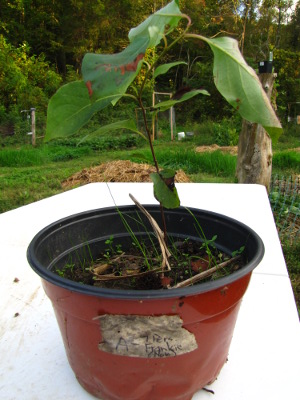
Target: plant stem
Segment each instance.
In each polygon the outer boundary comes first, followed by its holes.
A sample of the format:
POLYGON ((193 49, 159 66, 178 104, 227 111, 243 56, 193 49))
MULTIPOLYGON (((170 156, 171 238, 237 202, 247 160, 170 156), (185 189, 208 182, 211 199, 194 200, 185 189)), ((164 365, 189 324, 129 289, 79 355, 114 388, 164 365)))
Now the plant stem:
MULTIPOLYGON (((188 21, 187 25, 182 34, 181 34, 168 46, 166 42, 166 38, 164 36, 165 44, 165 48, 153 63, 149 66, 141 85, 138 96, 138 102, 140 107, 142 111, 145 128, 147 135, 151 151, 153 162, 156 170, 159 175, 159 168, 154 149, 150 130, 147 122, 146 111, 142 99, 142 95, 145 85, 146 81, 148 80, 149 76, 161 58, 180 40, 185 36, 187 32, 191 25, 191 20, 189 16, 185 14, 181 14, 181 17, 187 19, 188 21)), ((164 240, 167 244, 167 236, 166 223, 165 219, 164 210, 162 205, 160 202, 160 209, 162 221, 164 236, 164 240)))
POLYGON ((150 147, 155 168, 156 168, 157 173, 159 173, 159 168, 155 153, 154 151, 153 144, 151 136, 151 133, 147 122, 146 111, 141 98, 140 96, 138 99, 139 104, 143 114, 143 117, 145 128, 147 135, 150 147))
POLYGON ((159 173, 159 168, 157 160, 155 154, 152 141, 150 130, 148 126, 146 115, 145 107, 144 107, 142 99, 142 95, 146 81, 148 80, 150 74, 153 70, 162 57, 182 38, 185 37, 186 33, 191 25, 191 20, 189 16, 185 14, 181 14, 181 17, 187 19, 188 21, 186 28, 184 30, 169 46, 167 45, 161 53, 153 63, 149 67, 142 82, 141 87, 139 91, 138 97, 138 101, 143 114, 143 118, 148 139, 151 150, 153 160, 157 173, 159 173))
POLYGON ((162 204, 160 204, 160 210, 162 221, 164 236, 164 240, 167 247, 167 232, 165 216, 164 211, 162 204))

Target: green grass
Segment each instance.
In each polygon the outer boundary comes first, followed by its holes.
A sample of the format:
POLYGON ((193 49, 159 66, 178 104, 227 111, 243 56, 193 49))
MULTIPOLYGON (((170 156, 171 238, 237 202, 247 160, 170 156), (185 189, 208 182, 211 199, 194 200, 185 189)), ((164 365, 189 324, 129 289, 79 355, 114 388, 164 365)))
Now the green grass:
POLYGON ((273 149, 276 151, 280 150, 281 151, 298 148, 300 145, 300 125, 296 125, 294 124, 292 125, 288 125, 286 128, 285 126, 282 134, 277 142, 278 143, 273 143, 273 149))
POLYGON ((291 150, 284 150, 286 151, 278 152, 278 151, 274 153, 273 158, 273 173, 284 171, 285 171, 286 176, 290 172, 291 173, 299 174, 300 170, 300 152, 298 152, 291 150))
POLYGON ((166 150, 168 151, 158 151, 157 156, 159 163, 163 166, 176 169, 181 168, 185 170, 189 174, 194 174, 200 172, 204 172, 216 176, 222 176, 226 177, 230 176, 233 180, 235 173, 236 157, 230 155, 219 151, 208 153, 197 153, 193 151, 185 151, 187 150, 173 152, 166 150))
POLYGON ((92 154, 92 150, 88 147, 67 148, 59 146, 49 146, 45 145, 38 148, 34 148, 27 146, 15 149, 11 148, 2 150, 0 153, 0 167, 25 167, 38 166, 53 162, 64 161, 76 159, 92 154))
MULTIPOLYGON (((20 145, 2 148, 0 152, 0 213, 63 191, 60 183, 74 173, 94 165, 113 159, 129 159, 133 161, 151 163, 151 154, 146 142, 138 140, 136 136, 122 134, 115 137, 109 136, 84 142, 78 146, 78 138, 59 140, 47 145, 41 145, 35 148, 29 145, 20 145)), ((217 151, 209 153, 195 153, 195 146, 203 144, 200 136, 196 135, 192 139, 182 142, 175 141, 171 142, 164 139, 155 141, 155 149, 160 166, 176 169, 182 169, 189 175, 191 180, 195 182, 235 182, 235 174, 236 156, 217 151)), ((276 150, 273 159, 273 170, 287 175, 300 174, 300 153, 295 151, 280 151, 276 150)), ((208 145, 208 136, 204 135, 203 142, 208 145)))
POLYGON ((85 168, 97 165, 102 162, 107 161, 113 157, 107 157, 106 154, 100 155, 96 153, 76 159, 64 161, 48 161, 34 166, 16 167, 3 167, 0 171, 0 212, 4 212, 33 202, 50 196, 56 194, 63 192, 61 182, 73 174, 85 168))
MULTIPOLYGON (((182 144, 175 143, 171 146, 166 146, 164 145, 156 146, 155 150, 157 159, 160 166, 162 167, 176 169, 183 169, 187 174, 192 175, 201 173, 205 173, 217 177, 230 177, 233 181, 235 175, 236 157, 219 151, 208 153, 197 153, 191 145, 186 147, 182 144)), ((136 151, 128 153, 128 154, 133 161, 151 163, 151 152, 147 149, 143 149, 143 151, 136 151)))
POLYGON ((40 144, 35 148, 27 144, 20 144, 2 147, 0 154, 0 213, 13 209, 50 196, 59 193, 63 191, 61 183, 74 173, 86 168, 100 164, 109 160, 126 158, 126 152, 119 149, 127 149, 135 146, 140 142, 135 135, 124 135, 122 134, 115 137, 109 136, 103 138, 86 141, 78 145, 80 139, 76 138, 71 138, 67 140, 57 140, 45 145, 40 144))

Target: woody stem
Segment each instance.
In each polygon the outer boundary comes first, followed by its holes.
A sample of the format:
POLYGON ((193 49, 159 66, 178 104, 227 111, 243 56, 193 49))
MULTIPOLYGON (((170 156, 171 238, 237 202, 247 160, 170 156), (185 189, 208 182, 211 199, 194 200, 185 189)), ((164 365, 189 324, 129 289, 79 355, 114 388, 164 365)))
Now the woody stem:
MULTIPOLYGON (((151 151, 152 157, 156 171, 159 175, 159 168, 158 164, 154 150, 151 134, 147 121, 146 113, 145 108, 142 101, 140 97, 139 96, 138 100, 140 107, 142 111, 145 128, 147 135, 151 151)), ((160 202, 160 212, 162 221, 164 237, 165 244, 167 245, 167 233, 165 217, 164 210, 162 205, 160 202)))
POLYGON ((147 135, 148 141, 150 146, 152 157, 157 173, 159 173, 159 168, 157 160, 155 154, 152 141, 151 134, 147 121, 146 113, 145 108, 142 101, 140 97, 139 96, 138 100, 140 107, 142 111, 145 128, 147 135))

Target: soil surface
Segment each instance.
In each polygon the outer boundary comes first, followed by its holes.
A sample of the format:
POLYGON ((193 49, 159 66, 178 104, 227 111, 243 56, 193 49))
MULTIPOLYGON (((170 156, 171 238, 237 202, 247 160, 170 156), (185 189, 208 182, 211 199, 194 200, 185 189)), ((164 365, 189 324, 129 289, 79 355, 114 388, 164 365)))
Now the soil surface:
POLYGON ((202 243, 198 242, 186 241, 173 242, 169 247, 172 253, 169 259, 169 264, 170 270, 166 267, 162 270, 162 258, 159 254, 159 250, 154 248, 154 246, 146 245, 147 253, 145 257, 141 256, 141 252, 134 246, 124 253, 120 247, 113 248, 111 245, 92 263, 88 265, 76 265, 68 264, 61 270, 56 271, 60 276, 83 284, 107 288, 140 290, 167 289, 188 286, 210 280, 214 280, 230 274, 244 265, 243 255, 239 255, 232 257, 218 250, 214 247, 208 247, 202 243))

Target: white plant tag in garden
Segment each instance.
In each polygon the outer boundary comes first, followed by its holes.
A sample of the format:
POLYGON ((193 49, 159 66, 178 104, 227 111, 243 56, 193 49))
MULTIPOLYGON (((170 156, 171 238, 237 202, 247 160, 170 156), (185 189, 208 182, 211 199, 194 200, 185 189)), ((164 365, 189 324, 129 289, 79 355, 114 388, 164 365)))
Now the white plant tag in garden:
POLYGON ((102 336, 102 342, 98 344, 100 350, 114 354, 132 357, 155 358, 172 357, 184 354, 195 350, 198 346, 194 335, 182 327, 182 320, 178 315, 172 316, 156 316, 116 315, 104 315, 99 317, 102 336))

